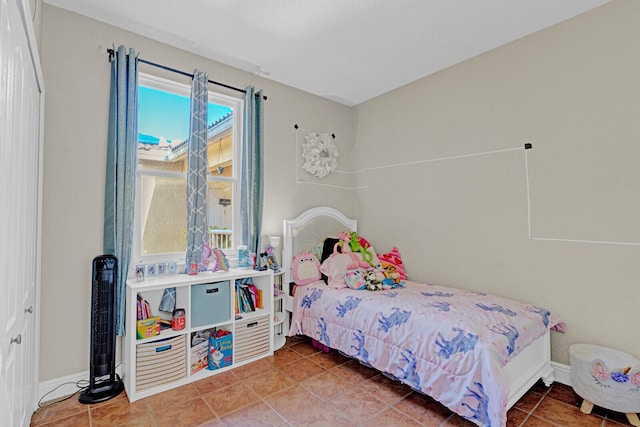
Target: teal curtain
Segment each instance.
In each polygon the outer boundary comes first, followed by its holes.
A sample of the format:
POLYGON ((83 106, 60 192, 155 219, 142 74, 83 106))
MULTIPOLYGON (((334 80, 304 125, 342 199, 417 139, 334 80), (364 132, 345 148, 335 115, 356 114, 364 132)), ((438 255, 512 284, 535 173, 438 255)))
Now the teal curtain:
POLYGON ((125 47, 121 45, 111 61, 111 81, 106 169, 103 253, 113 255, 118 259, 116 298, 116 333, 121 336, 125 335, 126 280, 130 262, 133 230, 133 223, 137 153, 137 143, 138 59, 134 49, 130 49, 128 55, 125 47))
POLYGON ((260 253, 261 226, 263 209, 263 102, 262 91, 255 92, 252 86, 246 88, 244 100, 244 115, 242 151, 241 188, 240 208, 241 212, 241 235, 242 243, 247 245, 248 249, 256 254, 260 253))
POLYGON ((200 265, 205 239, 208 239, 206 217, 208 160, 207 147, 208 78, 206 73, 195 70, 192 82, 191 97, 191 115, 189 141, 188 174, 187 179, 187 247, 185 267, 187 271, 192 264, 200 265))

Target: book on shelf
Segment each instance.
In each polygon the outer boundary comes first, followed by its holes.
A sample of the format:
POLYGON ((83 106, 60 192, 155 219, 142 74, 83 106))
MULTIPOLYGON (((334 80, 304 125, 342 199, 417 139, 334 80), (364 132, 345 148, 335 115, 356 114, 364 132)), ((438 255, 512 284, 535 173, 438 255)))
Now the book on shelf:
POLYGON ((243 313, 252 312, 256 310, 256 297, 257 290, 254 285, 250 285, 254 287, 254 292, 251 291, 251 287, 246 284, 236 283, 236 307, 237 305, 236 313, 243 313))

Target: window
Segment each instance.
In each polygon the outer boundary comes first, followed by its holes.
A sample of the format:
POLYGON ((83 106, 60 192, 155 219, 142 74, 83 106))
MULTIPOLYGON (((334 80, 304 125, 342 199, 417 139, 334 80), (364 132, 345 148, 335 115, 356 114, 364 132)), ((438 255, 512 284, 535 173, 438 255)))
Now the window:
MULTIPOLYGON (((188 137, 190 121, 190 86, 147 75, 139 74, 139 85, 138 130, 139 134, 136 191, 136 219, 134 244, 132 260, 138 259, 141 263, 170 260, 183 260, 186 252, 186 196, 188 161, 188 137)), ((235 206, 234 201, 239 193, 237 175, 239 171, 242 112, 242 100, 228 97, 209 91, 208 126, 207 136, 209 169, 207 218, 210 245, 227 251, 236 249, 234 226, 239 223, 239 206, 235 206)))

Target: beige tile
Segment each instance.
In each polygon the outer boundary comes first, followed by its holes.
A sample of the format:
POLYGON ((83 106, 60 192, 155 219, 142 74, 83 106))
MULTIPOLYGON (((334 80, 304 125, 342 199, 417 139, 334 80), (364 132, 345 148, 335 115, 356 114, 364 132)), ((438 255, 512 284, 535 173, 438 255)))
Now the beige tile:
POLYGON ((289 347, 291 349, 305 356, 309 356, 319 352, 320 350, 317 349, 312 346, 310 342, 299 342, 301 343, 294 344, 289 347))
POLYGON ((593 414, 589 415, 581 413, 578 408, 549 397, 545 397, 533 414, 537 417, 553 423, 567 427, 601 427, 603 420, 601 417, 593 414))
POLYGON ((511 408, 507 414, 507 420, 506 427, 516 427, 520 426, 525 419, 529 416, 528 413, 516 408, 511 408))
POLYGON ((387 404, 393 405, 404 397, 410 394, 412 391, 409 387, 398 381, 392 380, 381 374, 379 374, 366 381, 359 384, 360 387, 387 404))
POLYGON ((145 403, 141 401, 137 401, 132 403, 120 400, 113 403, 90 408, 90 412, 92 427, 111 427, 133 422, 138 422, 141 424, 148 424, 150 419, 152 420, 152 416, 150 411, 145 403))
POLYGON ((351 359, 342 355, 333 349, 330 353, 318 352, 309 356, 308 355, 308 359, 327 369, 329 369, 347 362, 351 359))
POLYGON ((444 424, 444 426, 449 427, 474 427, 477 425, 461 416, 454 413, 448 418, 444 424))
POLYGON ((160 410, 152 411, 159 427, 188 426, 197 426, 208 421, 213 420, 217 418, 211 409, 200 396, 187 401, 179 402, 165 407, 160 410))
POLYGON ((239 378, 245 380, 243 379, 249 378, 266 371, 276 369, 275 362, 273 357, 267 357, 251 363, 233 369, 233 373, 239 378))
POLYGON ((266 403, 288 422, 303 423, 309 422, 316 417, 318 409, 324 404, 321 400, 297 384, 296 386, 290 388, 271 395, 264 399, 266 403))
POLYGON ((304 356, 288 347, 284 347, 274 353, 274 363, 276 367, 281 367, 290 363, 295 362, 303 358, 304 356))
MULTIPOLYGON (((89 427, 90 423, 89 412, 88 411, 80 413, 63 418, 59 418, 53 421, 47 423, 41 424, 36 424, 40 427, 89 427)), ((32 426, 35 425, 32 420, 32 426)))
POLYGON ((540 402, 544 396, 536 392, 531 391, 527 393, 514 404, 513 407, 518 409, 527 413, 531 413, 531 412, 540 402))
POLYGON ((527 418, 523 426, 530 427, 557 427, 558 425, 545 420, 535 416, 536 415, 532 415, 528 418, 527 418))
POLYGON ((359 423, 365 423, 372 418, 387 408, 386 404, 367 392, 356 387, 350 390, 345 393, 330 400, 327 404, 335 409, 350 420, 355 420, 359 423))
POLYGON ((378 374, 376 370, 365 366, 361 364, 356 360, 351 360, 347 362, 330 369, 331 372, 355 384, 358 384, 378 374))
POLYGON ((146 404, 152 412, 160 411, 167 407, 176 405, 201 396, 195 388, 194 388, 192 384, 188 384, 142 399, 139 401, 146 404))
POLYGON ((393 408, 389 408, 368 421, 368 425, 377 426, 385 426, 392 427, 399 426, 397 427, 404 426, 408 427, 415 426, 421 426, 421 424, 409 417, 405 414, 400 412, 393 408))
POLYGON ((244 380, 244 383, 252 389, 258 395, 263 398, 280 391, 293 386, 297 383, 296 381, 282 371, 276 369, 259 374, 253 376, 244 380))
POLYGON ((325 371, 325 372, 307 379, 299 383, 303 387, 309 391, 324 402, 342 394, 356 386, 354 384, 339 377, 331 372, 325 371))
POLYGON ((43 403, 44 408, 39 409, 32 418, 32 425, 37 425, 47 423, 74 415, 83 414, 83 413, 88 414, 89 408, 90 405, 79 403, 77 394, 63 398, 61 398, 66 400, 54 400, 43 403))
POLYGON ((256 427, 273 427, 286 425, 285 420, 265 404, 265 403, 261 401, 222 417, 222 421, 228 426, 234 426, 243 427, 247 426, 256 427))
POLYGON ((414 392, 409 395, 398 402, 393 407, 406 414, 419 422, 424 426, 439 426, 451 415, 451 411, 446 408, 442 405, 431 398, 415 392, 414 392))
POLYGON ((193 383, 193 385, 202 395, 219 390, 222 388, 235 384, 242 380, 235 374, 233 370, 229 370, 203 379, 193 383))
POLYGON ((243 383, 240 382, 203 395, 203 397, 219 417, 223 416, 238 409, 248 406, 259 401, 260 399, 256 393, 243 383))
POLYGON ((558 383, 554 383, 551 388, 548 392, 546 396, 555 399, 573 406, 579 407, 582 403, 583 399, 577 395, 574 391, 572 387, 562 384, 558 383))
POLYGON ((299 382, 319 374, 326 372, 326 369, 319 365, 313 362, 307 358, 303 358, 303 359, 281 367, 279 369, 295 380, 297 382, 299 382))

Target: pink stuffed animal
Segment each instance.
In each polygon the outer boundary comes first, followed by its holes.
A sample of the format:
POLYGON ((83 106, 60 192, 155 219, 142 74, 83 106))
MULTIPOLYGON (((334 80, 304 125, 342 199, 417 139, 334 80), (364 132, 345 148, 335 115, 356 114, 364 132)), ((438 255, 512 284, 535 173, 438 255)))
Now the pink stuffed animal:
POLYGON ((293 262, 292 271, 293 279, 296 285, 301 286, 308 284, 321 279, 320 264, 316 256, 311 253, 302 253, 295 256, 293 262))

